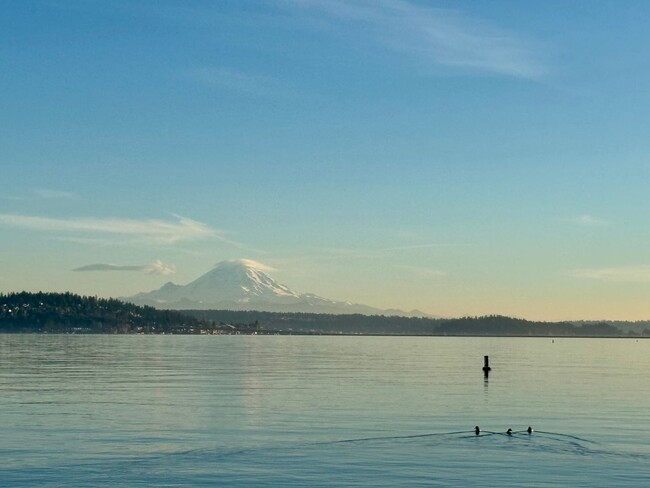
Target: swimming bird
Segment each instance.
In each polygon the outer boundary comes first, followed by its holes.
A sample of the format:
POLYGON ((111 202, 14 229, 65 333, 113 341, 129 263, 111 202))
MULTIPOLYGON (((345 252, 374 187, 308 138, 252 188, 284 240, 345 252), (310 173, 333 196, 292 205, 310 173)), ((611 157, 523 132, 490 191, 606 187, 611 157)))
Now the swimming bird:
POLYGON ((480 430, 479 426, 475 426, 474 431, 475 431, 475 435, 479 435, 480 434, 480 430))
POLYGON ((512 435, 512 430, 513 429, 509 428, 506 433, 509 437, 510 436, 512 435))
POLYGON ((532 427, 530 425, 527 429, 528 434, 531 434, 533 431, 532 427))

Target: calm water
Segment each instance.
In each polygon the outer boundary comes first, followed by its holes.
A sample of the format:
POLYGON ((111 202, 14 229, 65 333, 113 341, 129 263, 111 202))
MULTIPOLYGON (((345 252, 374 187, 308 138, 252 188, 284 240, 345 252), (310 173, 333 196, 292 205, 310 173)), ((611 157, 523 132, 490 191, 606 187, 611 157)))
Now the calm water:
POLYGON ((364 486, 650 486, 650 340, 564 339, 442 338, 235 336, 68 336, 0 335, 0 486, 364 486), (493 370, 487 383, 481 370, 484 355, 489 353, 493 370), (523 430, 530 424, 538 432, 504 436, 505 429, 523 430), (471 431, 476 424, 489 433, 476 437, 471 431))

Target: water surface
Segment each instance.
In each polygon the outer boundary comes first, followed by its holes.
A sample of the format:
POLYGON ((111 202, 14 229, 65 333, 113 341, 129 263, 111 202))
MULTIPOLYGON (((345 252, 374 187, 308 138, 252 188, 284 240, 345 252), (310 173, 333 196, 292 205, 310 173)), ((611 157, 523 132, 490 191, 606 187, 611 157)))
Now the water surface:
POLYGON ((0 335, 0 420, 3 430, 0 442, 0 478, 4 486, 464 486, 647 486, 650 479, 650 341, 625 339, 465 338, 423 337, 220 336, 124 336, 0 335), (492 371, 486 382, 481 371, 484 355, 490 355, 492 371), (474 436, 473 426, 480 425, 485 434, 474 436), (530 435, 522 431, 531 425, 537 431, 530 435), (503 435, 511 427, 516 435, 503 435))

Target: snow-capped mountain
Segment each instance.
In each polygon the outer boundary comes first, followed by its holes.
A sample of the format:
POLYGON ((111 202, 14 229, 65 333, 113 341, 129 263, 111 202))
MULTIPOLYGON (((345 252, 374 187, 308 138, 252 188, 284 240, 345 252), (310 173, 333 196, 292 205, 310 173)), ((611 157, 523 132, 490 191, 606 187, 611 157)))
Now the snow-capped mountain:
POLYGON ((357 313, 365 314, 412 315, 424 315, 415 311, 410 313, 393 310, 387 311, 372 307, 353 303, 329 300, 313 294, 300 294, 279 283, 267 274, 271 268, 255 261, 246 259, 222 261, 208 272, 186 285, 179 285, 169 282, 157 290, 132 296, 124 299, 133 303, 168 309, 212 309, 276 311, 281 312, 302 312, 344 314, 357 313))

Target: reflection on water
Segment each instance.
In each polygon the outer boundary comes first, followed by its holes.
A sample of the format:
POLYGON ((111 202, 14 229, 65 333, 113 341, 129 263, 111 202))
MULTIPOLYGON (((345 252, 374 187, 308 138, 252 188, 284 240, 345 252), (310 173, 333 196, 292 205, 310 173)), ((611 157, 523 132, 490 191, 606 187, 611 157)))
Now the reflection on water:
POLYGON ((650 475, 650 426, 645 412, 650 399, 650 341, 587 339, 552 339, 239 336, 60 336, 0 335, 0 421, 4 427, 0 452, 0 477, 12 486, 104 485, 112 483, 178 486, 324 486, 335 484, 362 486, 403 486, 434 483, 463 486, 487 481, 499 486, 521 486, 522 476, 535 476, 536 485, 587 484, 594 486, 636 486, 650 475), (484 355, 491 357, 489 380, 482 372, 484 355), (473 426, 481 425, 482 435, 474 435, 473 426), (530 424, 537 432, 521 432, 530 424), (575 469, 588 462, 591 469, 575 469), (503 434, 512 427, 514 436, 503 434))

